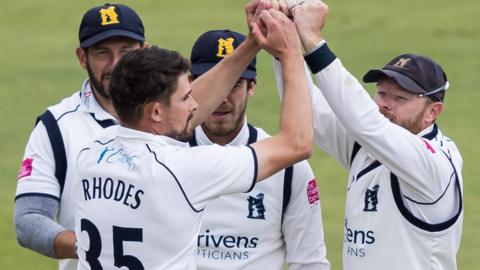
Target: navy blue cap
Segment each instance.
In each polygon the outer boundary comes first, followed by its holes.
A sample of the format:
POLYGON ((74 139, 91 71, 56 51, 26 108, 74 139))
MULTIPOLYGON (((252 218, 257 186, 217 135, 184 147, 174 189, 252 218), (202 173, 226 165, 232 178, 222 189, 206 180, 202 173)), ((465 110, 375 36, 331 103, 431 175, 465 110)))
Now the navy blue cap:
POLYGON ((381 69, 373 69, 369 71, 364 75, 363 80, 365 82, 377 82, 381 76, 385 76, 392 79, 403 88, 410 92, 419 94, 419 96, 427 96, 435 101, 443 101, 445 94, 445 92, 449 86, 446 75, 440 65, 430 58, 424 56, 413 54, 401 54, 390 61, 381 69))
MULTIPOLYGON (((246 38, 243 34, 228 30, 213 30, 204 33, 198 38, 193 46, 190 59, 191 61, 191 67, 190 72, 194 75, 198 76, 206 72, 228 55, 232 53, 246 38)), ((248 66, 241 76, 241 78, 248 79, 254 79, 256 76, 256 58, 248 65, 248 66)))
POLYGON ((80 47, 87 48, 111 37, 127 37, 142 42, 145 40, 144 35, 144 27, 142 21, 135 11, 126 5, 118 4, 108 4, 92 8, 85 13, 82 19, 79 30, 79 35, 80 47))

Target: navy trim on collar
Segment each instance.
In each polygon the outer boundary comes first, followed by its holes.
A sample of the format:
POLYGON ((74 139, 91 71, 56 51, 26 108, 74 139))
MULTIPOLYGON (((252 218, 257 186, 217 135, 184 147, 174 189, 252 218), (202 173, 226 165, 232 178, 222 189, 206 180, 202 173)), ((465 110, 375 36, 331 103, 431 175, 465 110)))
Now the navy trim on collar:
POLYGON ((191 148, 192 147, 198 146, 198 141, 197 143, 195 130, 194 128, 192 135, 192 136, 188 142, 191 148))
POLYGON ((427 139, 430 140, 434 139, 438 134, 438 127, 436 123, 435 123, 433 127, 432 131, 422 136, 422 137, 427 139))
MULTIPOLYGON (((249 131, 249 136, 248 140, 247 145, 249 145, 256 142, 258 138, 258 133, 256 129, 251 125, 247 123, 247 124, 249 131)), ((196 139, 195 130, 194 130, 191 138, 188 142, 191 148, 192 147, 198 146, 198 143, 196 139)))
POLYGON ((94 113, 90 113, 90 114, 95 121, 103 128, 107 128, 111 126, 116 125, 116 123, 111 119, 100 120, 96 119, 96 118, 94 113))

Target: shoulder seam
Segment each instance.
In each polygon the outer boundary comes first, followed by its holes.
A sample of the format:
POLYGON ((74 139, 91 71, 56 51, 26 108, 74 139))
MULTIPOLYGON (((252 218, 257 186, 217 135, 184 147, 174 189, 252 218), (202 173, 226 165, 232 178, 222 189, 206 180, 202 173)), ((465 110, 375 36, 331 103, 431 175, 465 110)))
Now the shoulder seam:
POLYGON ((57 122, 64 116, 70 113, 76 112, 80 106, 80 104, 78 104, 75 109, 68 111, 65 112, 59 116, 56 120, 57 122))
POLYGON ((153 156, 156 162, 162 166, 172 175, 180 189, 187 202, 193 211, 197 213, 202 212, 204 209, 197 210, 191 203, 186 194, 182 186, 178 180, 176 176, 165 164, 158 160, 156 153, 152 150, 148 144, 146 144, 146 146, 148 150, 153 156))

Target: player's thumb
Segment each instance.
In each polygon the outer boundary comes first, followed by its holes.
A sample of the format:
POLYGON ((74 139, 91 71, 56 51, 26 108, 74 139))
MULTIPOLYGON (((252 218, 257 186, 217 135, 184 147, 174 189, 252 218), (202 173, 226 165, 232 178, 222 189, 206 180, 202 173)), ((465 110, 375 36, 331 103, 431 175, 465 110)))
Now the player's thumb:
POLYGON ((252 34, 256 40, 258 44, 262 47, 267 43, 267 39, 266 37, 260 29, 257 23, 253 22, 251 25, 252 30, 252 34))

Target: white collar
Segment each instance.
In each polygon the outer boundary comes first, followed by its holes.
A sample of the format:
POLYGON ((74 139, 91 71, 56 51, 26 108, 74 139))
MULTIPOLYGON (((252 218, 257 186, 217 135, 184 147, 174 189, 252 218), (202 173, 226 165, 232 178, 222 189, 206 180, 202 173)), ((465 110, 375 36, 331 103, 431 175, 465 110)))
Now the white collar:
POLYGON ((102 108, 96 99, 91 88, 90 82, 87 78, 83 83, 82 88, 80 93, 81 97, 81 109, 89 113, 93 113, 94 114, 96 119, 101 121, 102 120, 112 120, 116 122, 114 123, 118 123, 117 119, 115 118, 109 113, 102 108))
POLYGON ((434 127, 434 124, 431 124, 431 125, 423 130, 416 135, 420 137, 421 137, 433 131, 434 127))
POLYGON ((121 126, 117 130, 117 137, 125 138, 129 139, 140 140, 147 142, 152 142, 164 146, 170 145, 174 146, 185 147, 189 147, 189 144, 184 142, 179 141, 164 135, 158 135, 133 129, 121 126))

